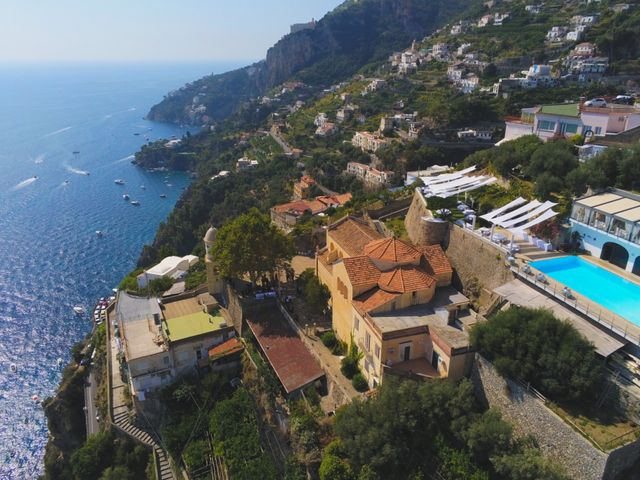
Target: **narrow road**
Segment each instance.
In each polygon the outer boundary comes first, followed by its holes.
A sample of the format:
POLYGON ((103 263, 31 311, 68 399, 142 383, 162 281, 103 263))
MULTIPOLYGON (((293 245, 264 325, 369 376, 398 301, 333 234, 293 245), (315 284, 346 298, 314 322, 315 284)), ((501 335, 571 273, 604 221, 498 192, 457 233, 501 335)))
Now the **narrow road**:
POLYGON ((273 132, 269 132, 270 136, 283 148, 285 154, 290 154, 292 153, 292 149, 286 142, 283 138, 278 135, 274 134, 273 132))
POLYGON ((88 378, 84 390, 85 405, 84 409, 85 413, 87 438, 88 436, 99 433, 100 428, 99 423, 96 417, 97 417, 98 413, 95 405, 96 391, 97 393, 95 377, 92 370, 89 370, 88 378))

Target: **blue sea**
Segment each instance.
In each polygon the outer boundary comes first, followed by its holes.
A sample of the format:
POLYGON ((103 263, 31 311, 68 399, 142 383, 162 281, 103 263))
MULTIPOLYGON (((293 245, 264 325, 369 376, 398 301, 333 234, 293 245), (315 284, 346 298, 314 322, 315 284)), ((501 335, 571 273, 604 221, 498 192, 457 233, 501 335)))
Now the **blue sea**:
POLYGON ((36 394, 40 400, 53 395, 61 376, 60 360, 68 363, 70 347, 91 331, 90 314, 80 317, 72 312, 75 305, 83 305, 89 313, 98 297, 108 296, 122 277, 134 268, 143 244, 152 242, 158 224, 166 218, 189 180, 185 173, 151 173, 130 164, 133 155, 145 141, 182 136, 187 129, 143 120, 150 107, 169 91, 207 73, 226 71, 238 63, 165 65, 101 65, 79 64, 49 65, 0 65, 0 479, 33 479, 43 472, 43 455, 47 437, 46 421, 40 404, 31 399, 36 394), (142 204, 137 208, 122 200, 124 192, 142 204), (126 184, 118 187, 113 180, 122 178, 126 184), (105 233, 101 238, 96 235, 97 229, 105 233), (13 374, 11 364, 18 366, 13 374))

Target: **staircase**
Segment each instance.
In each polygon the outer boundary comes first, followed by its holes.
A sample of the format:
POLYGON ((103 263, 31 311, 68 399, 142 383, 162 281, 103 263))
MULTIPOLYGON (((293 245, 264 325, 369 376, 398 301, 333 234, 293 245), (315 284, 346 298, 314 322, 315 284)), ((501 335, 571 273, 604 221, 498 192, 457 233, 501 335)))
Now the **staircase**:
POLYGON ((154 437, 145 431, 135 426, 131 422, 127 410, 124 408, 118 412, 114 411, 114 425, 120 430, 134 439, 152 448, 157 460, 159 473, 158 480, 176 480, 170 464, 167 454, 154 437))

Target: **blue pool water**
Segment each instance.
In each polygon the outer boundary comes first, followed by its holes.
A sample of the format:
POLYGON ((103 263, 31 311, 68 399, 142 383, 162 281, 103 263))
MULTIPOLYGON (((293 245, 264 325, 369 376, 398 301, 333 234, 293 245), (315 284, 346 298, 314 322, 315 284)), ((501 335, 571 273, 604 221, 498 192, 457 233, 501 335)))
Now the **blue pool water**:
POLYGON ((573 290, 637 325, 640 326, 640 286, 585 260, 578 257, 570 256, 531 262, 532 266, 552 278, 573 290))
POLYGON ((42 470, 42 457, 47 438, 46 423, 41 406, 31 400, 32 394, 44 398, 54 393, 62 372, 56 360, 68 361, 70 347, 92 329, 89 317, 76 317, 71 308, 78 303, 90 310, 97 298, 108 295, 124 274, 133 269, 143 244, 151 242, 158 225, 168 215, 188 181, 185 174, 149 173, 130 164, 131 156, 145 141, 182 135, 185 129, 149 122, 142 118, 151 106, 170 90, 207 73, 229 69, 230 65, 184 65, 0 65, 0 479, 35 479, 42 470), (142 204, 135 208, 122 200, 124 192, 142 204), (113 184, 118 177, 125 181, 124 187, 113 184), (105 236, 97 238, 95 230, 102 230, 105 236), (10 364, 16 364, 18 372, 11 372, 10 364))

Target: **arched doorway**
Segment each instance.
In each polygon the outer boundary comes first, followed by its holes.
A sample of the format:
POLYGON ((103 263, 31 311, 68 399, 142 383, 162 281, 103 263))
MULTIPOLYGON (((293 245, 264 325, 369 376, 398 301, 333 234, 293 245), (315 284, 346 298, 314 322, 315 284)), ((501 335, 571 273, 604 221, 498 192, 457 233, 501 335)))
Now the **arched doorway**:
POLYGON ((622 246, 616 243, 608 242, 603 245, 601 256, 600 258, 609 262, 623 269, 626 269, 627 263, 629 258, 629 254, 627 250, 622 246))
POLYGON ((633 266, 632 273, 636 275, 640 276, 640 256, 638 256, 635 261, 633 266))

